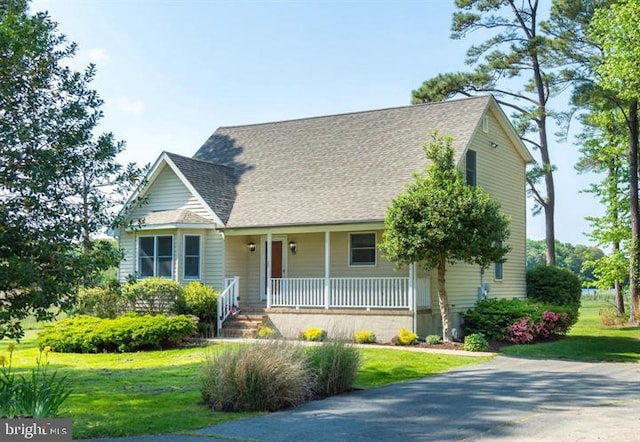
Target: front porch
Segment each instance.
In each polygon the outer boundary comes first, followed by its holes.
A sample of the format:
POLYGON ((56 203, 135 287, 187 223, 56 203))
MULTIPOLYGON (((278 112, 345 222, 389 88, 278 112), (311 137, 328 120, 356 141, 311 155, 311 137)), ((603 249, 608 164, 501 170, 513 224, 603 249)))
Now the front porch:
MULTIPOLYGON (((281 228, 267 233, 243 231, 242 235, 229 231, 225 237, 225 271, 237 281, 234 286, 237 298, 237 307, 243 312, 264 312, 274 324, 278 323, 289 331, 279 330, 284 335, 295 335, 301 330, 311 326, 354 327, 358 323, 362 330, 369 324, 387 322, 387 330, 394 329, 396 334, 401 327, 416 330, 419 319, 416 312, 431 309, 429 274, 412 264, 398 269, 378 252, 377 244, 382 238, 382 225, 367 226, 333 226, 324 231, 307 231, 300 228, 281 228)), ((230 309, 231 302, 222 301, 230 309)))

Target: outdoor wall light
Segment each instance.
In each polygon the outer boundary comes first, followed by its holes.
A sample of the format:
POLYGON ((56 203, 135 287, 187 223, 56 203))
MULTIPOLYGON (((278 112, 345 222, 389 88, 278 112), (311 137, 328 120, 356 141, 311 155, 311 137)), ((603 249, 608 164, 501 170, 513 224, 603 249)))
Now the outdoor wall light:
POLYGON ((248 242, 248 248, 250 252, 255 252, 256 248, 256 244, 254 242, 250 242, 249 244, 248 242))
POLYGON ((498 144, 493 141, 492 142, 491 140, 490 145, 493 148, 497 148, 498 146, 498 144))
POLYGON ((296 242, 292 241, 290 241, 289 244, 289 248, 292 253, 293 254, 295 255, 297 251, 297 246, 296 242))

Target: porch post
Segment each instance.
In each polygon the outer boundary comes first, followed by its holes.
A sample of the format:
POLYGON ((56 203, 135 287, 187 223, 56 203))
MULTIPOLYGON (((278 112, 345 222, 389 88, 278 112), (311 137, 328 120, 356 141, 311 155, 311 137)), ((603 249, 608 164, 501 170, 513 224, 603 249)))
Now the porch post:
POLYGON ((267 304, 267 308, 271 308, 272 296, 272 289, 271 285, 272 273, 272 234, 267 232, 267 240, 266 269, 266 288, 267 304))
POLYGON ((325 272, 324 291, 325 309, 329 309, 330 303, 330 241, 330 232, 325 230, 325 272))
POLYGON ((413 312, 413 332, 417 334, 417 301, 416 278, 417 278, 416 263, 414 262, 409 265, 409 301, 411 306, 410 308, 413 312))

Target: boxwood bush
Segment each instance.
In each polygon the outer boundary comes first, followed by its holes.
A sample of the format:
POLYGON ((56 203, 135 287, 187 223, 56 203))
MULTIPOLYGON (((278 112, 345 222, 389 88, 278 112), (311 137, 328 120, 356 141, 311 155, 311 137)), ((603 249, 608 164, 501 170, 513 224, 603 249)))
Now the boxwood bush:
POLYGON ((177 345, 197 332, 197 322, 194 318, 182 315, 171 317, 164 315, 142 315, 131 313, 112 319, 103 319, 90 316, 80 315, 67 318, 45 328, 38 336, 38 344, 42 346, 46 345, 58 352, 94 353, 101 352, 127 352, 143 350, 169 348, 177 345))

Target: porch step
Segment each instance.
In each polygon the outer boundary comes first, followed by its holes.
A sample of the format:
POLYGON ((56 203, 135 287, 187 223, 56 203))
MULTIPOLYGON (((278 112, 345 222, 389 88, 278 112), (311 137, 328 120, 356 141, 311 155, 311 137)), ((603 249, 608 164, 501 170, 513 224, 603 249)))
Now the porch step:
POLYGON ((256 337, 259 326, 262 324, 266 316, 262 315, 256 315, 239 313, 237 316, 229 317, 222 326, 221 335, 222 337, 231 338, 252 338, 256 337))

